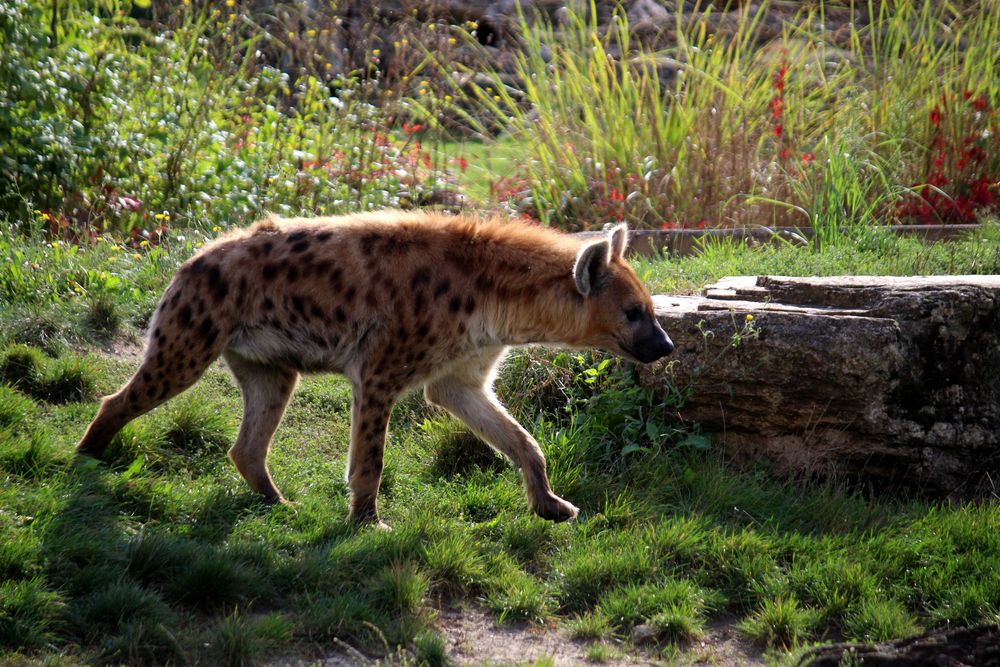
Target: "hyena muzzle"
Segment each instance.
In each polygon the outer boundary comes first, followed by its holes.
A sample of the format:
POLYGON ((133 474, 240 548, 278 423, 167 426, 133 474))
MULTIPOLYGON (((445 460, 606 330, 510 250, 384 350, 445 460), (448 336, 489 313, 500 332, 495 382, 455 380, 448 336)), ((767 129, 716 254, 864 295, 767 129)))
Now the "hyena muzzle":
POLYGON ((582 348, 601 348, 646 364, 668 355, 674 346, 655 318, 649 294, 623 258, 628 232, 622 224, 597 240, 584 240, 545 229, 514 223, 426 213, 383 212, 338 218, 267 220, 213 242, 179 269, 151 318, 144 359, 135 375, 116 393, 106 398, 76 449, 99 458, 121 427, 193 385, 220 355, 243 392, 244 417, 230 457, 251 488, 269 502, 284 501, 266 466, 269 445, 301 373, 342 372, 352 383, 351 433, 347 472, 354 521, 379 523, 376 501, 381 478, 387 422, 394 402, 405 390, 423 384, 426 398, 454 415, 521 469, 529 504, 538 516, 557 521, 573 518, 578 509, 552 492, 546 474, 546 463, 538 444, 503 408, 491 389, 496 369, 508 346, 539 343, 582 348))

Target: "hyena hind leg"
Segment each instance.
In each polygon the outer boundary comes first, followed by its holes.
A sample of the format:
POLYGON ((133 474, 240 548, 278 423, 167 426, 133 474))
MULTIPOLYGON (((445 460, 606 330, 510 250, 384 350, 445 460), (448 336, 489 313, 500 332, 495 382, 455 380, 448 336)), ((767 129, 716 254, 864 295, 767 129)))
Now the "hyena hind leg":
POLYGON ((293 370, 264 366, 247 360, 232 352, 226 352, 224 357, 243 395, 244 403, 244 417, 234 446, 230 449, 229 456, 242 476, 253 490, 262 495, 268 504, 286 502, 272 479, 266 461, 270 442, 281 420, 298 380, 298 373, 293 370))
POLYGON ((128 423, 174 397, 194 384, 217 357, 220 351, 221 344, 209 345, 190 344, 187 340, 169 340, 164 336, 152 336, 141 366, 132 378, 116 393, 104 398, 96 416, 76 448, 76 452, 100 458, 116 434, 128 423))

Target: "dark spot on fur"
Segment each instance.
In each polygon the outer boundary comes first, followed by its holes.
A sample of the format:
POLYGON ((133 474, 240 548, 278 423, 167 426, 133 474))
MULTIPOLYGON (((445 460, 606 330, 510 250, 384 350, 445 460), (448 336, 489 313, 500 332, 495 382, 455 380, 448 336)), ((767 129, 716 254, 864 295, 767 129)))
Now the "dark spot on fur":
POLYGON ((494 279, 490 276, 482 274, 476 278, 475 285, 476 289, 482 292, 490 292, 494 290, 496 286, 494 279))
POLYGON ((345 293, 344 298, 348 303, 352 302, 356 294, 356 289, 354 286, 350 286, 345 293))
POLYGON ((334 315, 338 323, 342 324, 346 322, 347 316, 345 312, 341 307, 337 307, 334 315))
POLYGON ((449 311, 454 314, 460 310, 461 306, 461 299, 458 295, 451 298, 449 305, 449 311))
POLYGON ((156 399, 161 401, 165 399, 169 393, 170 389, 169 385, 165 385, 156 399))
POLYGON ((304 301, 302 297, 298 295, 293 295, 291 298, 292 307, 296 311, 304 316, 305 314, 305 306, 304 301))
POLYGON ((466 297, 465 306, 465 313, 470 314, 475 310, 475 299, 470 295, 466 297))
POLYGON ((299 276, 299 268, 293 265, 288 265, 287 270, 288 282, 294 282, 298 280, 299 276))
POLYGON ((265 281, 270 281, 274 279, 277 273, 277 266, 274 264, 265 264, 262 271, 262 276, 265 281))
POLYGON ((373 254, 376 244, 379 240, 379 235, 375 233, 367 233, 360 237, 360 246, 362 253, 366 256, 370 256, 373 254))
POLYGON ((266 241, 260 245, 262 252, 263 256, 268 256, 271 252, 273 248, 273 245, 271 241, 266 241))
POLYGON ((247 280, 245 275, 240 277, 239 286, 239 296, 241 301, 245 300, 246 293, 247 287, 247 280))
POLYGON ((377 307, 378 303, 377 295, 373 291, 369 290, 366 294, 365 299, 366 304, 370 307, 373 308, 377 307))
POLYGON ((228 283, 220 279, 209 284, 213 297, 217 303, 221 303, 227 295, 229 290, 228 283))
MULTIPOLYGON (((294 325, 298 325, 299 319, 298 315, 294 313, 290 313, 289 316, 289 320, 290 324, 294 325)), ((293 334, 291 333, 293 332, 289 331, 289 335, 293 334)))
POLYGON ((324 315, 322 310, 317 304, 313 303, 310 310, 312 316, 317 319, 323 319, 324 315))
POLYGON ((343 273, 341 268, 336 267, 331 270, 330 279, 331 285, 334 291, 334 293, 338 293, 342 288, 342 277, 343 273))
POLYGON ((292 233, 287 236, 287 242, 290 244, 294 244, 307 238, 308 232, 304 230, 300 230, 292 233))
POLYGON ((431 272, 430 268, 426 266, 423 266, 414 271, 411 281, 411 289, 415 290, 424 284, 429 284, 431 279, 431 272))
POLYGON ((463 335, 466 333, 467 329, 466 325, 463 323, 459 323, 457 329, 459 335, 463 335))
POLYGON ((446 294, 450 290, 451 284, 449 279, 446 278, 439 282, 434 292, 434 298, 437 299, 446 294))
POLYGON ((310 245, 307 239, 293 244, 289 250, 293 253, 301 253, 306 251, 310 245))
POLYGON ((142 373, 142 377, 143 381, 147 383, 151 382, 152 378, 151 374, 147 371, 142 373))
POLYGON ((424 338, 429 334, 430 327, 428 323, 422 323, 415 333, 416 338, 424 338))
POLYGON ((332 236, 332 232, 328 231, 323 231, 325 232, 321 232, 317 235, 317 239, 322 242, 329 240, 332 236))
POLYGON ((427 355, 426 351, 422 350, 415 355, 415 361, 420 362, 421 362, 426 359, 427 355))
POLYGON ((262 305, 265 310, 272 310, 274 307, 274 303, 271 298, 265 297, 262 305))
POLYGON ((437 342, 438 339, 436 335, 430 335, 426 340, 426 344, 429 346, 434 346, 437 342))
POLYGON ((145 394, 146 394, 147 398, 152 398, 155 394, 156 389, 154 385, 150 385, 146 390, 145 394))
POLYGON ((413 304, 413 312, 414 316, 419 315, 424 309, 425 304, 425 300, 424 293, 421 291, 416 294, 413 304))
POLYGON ((194 359, 190 359, 188 362, 187 367, 190 369, 195 369, 196 367, 196 363, 194 359))
POLYGON ((172 307, 176 307, 178 303, 179 299, 181 295, 179 290, 174 293, 174 294, 170 300, 170 304, 172 307))

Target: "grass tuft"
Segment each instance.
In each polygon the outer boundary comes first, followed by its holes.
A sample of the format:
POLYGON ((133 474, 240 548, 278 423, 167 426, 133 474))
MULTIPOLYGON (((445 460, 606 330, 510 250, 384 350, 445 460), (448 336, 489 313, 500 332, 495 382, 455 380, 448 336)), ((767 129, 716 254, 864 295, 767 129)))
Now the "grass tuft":
POLYGON ((118 633, 125 623, 132 622, 146 621, 153 625, 164 625, 168 626, 173 624, 173 613, 156 593, 128 580, 122 580, 98 587, 92 593, 79 600, 72 612, 72 616, 78 636, 90 640, 100 637, 118 633))
POLYGON ((31 392, 36 386, 46 362, 46 357, 42 351, 33 347, 21 344, 9 346, 0 357, 0 381, 23 391, 31 392))
POLYGON ((844 633, 851 641, 878 642, 915 634, 919 630, 913 617, 903 606, 893 599, 865 599, 857 608, 847 615, 844 625, 844 633))
POLYGON ((11 387, 0 385, 0 430, 15 430, 25 425, 33 414, 35 409, 34 403, 28 398, 11 387))
POLYGON ((444 638, 440 634, 433 632, 425 632, 416 636, 413 641, 413 652, 419 664, 429 667, 444 667, 450 663, 447 653, 447 644, 444 638))
POLYGON ((232 667, 241 667, 258 664, 272 650, 291 639, 292 625, 283 615, 275 613, 256 618, 246 619, 235 610, 217 625, 210 642, 210 649, 215 659, 215 663, 232 667))
POLYGON ((748 637, 768 646, 775 646, 787 649, 810 637, 819 619, 819 614, 815 609, 801 607, 794 597, 783 598, 779 597, 763 601, 756 611, 738 624, 738 629, 748 637))
POLYGON ((384 568, 376 576, 374 588, 376 594, 388 608, 400 614, 414 612, 419 608, 428 590, 428 581, 426 576, 412 561, 395 561, 384 568))
POLYGON ((104 663, 112 664, 147 665, 182 664, 189 661, 182 642, 165 624, 154 619, 143 618, 125 620, 119 627, 116 632, 103 640, 101 644, 101 658, 104 663))
POLYGON ((172 451, 189 455, 193 453, 224 453, 233 442, 234 433, 232 419, 216 405, 195 394, 189 394, 173 401, 167 406, 166 424, 161 440, 166 448, 172 451))
POLYGON ((35 395, 50 402, 57 403, 77 402, 90 399, 94 394, 96 383, 95 376, 91 366, 82 358, 75 356, 69 356, 60 358, 50 363, 43 376, 38 379, 35 395))
POLYGON ((12 649, 34 649, 44 647, 55 640, 64 604, 59 594, 46 590, 43 579, 38 578, 28 580, 0 582, 0 646, 12 649))

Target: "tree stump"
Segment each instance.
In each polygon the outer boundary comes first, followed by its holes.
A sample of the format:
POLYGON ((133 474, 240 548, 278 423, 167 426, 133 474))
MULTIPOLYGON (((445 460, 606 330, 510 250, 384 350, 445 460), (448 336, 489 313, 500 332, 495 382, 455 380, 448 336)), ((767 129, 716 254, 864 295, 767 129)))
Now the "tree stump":
POLYGON ((1000 465, 1000 276, 786 278, 769 276, 727 278, 705 288, 703 297, 654 296, 658 318, 678 347, 669 361, 641 369, 642 381, 665 390, 679 390, 687 398, 679 411, 681 418, 700 423, 732 455, 770 460, 777 472, 861 477, 877 481, 893 481, 937 494, 963 496, 994 492, 1000 465))

